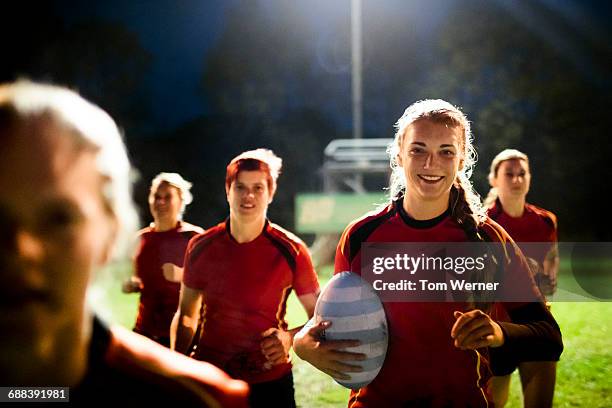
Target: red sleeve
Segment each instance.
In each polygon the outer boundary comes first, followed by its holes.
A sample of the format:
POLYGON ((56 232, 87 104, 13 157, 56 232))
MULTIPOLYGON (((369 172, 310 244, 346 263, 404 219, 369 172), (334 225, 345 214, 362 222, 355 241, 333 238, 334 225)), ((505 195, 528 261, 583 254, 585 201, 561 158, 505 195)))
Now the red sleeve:
POLYGON ((550 242, 557 243, 558 241, 558 226, 556 217, 555 216, 555 221, 550 236, 550 242))
POLYGON ((134 271, 135 276, 143 278, 142 277, 142 265, 141 253, 145 244, 145 240, 143 236, 141 236, 136 252, 133 259, 134 271))
POLYGON ((198 270, 198 265, 201 261, 202 255, 202 251, 193 251, 198 246, 201 236, 202 235, 195 235, 189 242, 185 254, 183 278, 183 284, 190 288, 203 290, 205 284, 203 280, 205 276, 202 270, 198 270))
POLYGON ((293 287, 297 295, 300 296, 312 293, 319 293, 319 284, 317 276, 313 266, 310 254, 306 246, 304 245, 300 245, 300 249, 296 258, 296 268, 293 280, 293 287))
POLYGON ((342 272, 351 270, 351 264, 349 258, 349 245, 350 225, 344 231, 337 246, 335 258, 334 273, 335 274, 342 272))

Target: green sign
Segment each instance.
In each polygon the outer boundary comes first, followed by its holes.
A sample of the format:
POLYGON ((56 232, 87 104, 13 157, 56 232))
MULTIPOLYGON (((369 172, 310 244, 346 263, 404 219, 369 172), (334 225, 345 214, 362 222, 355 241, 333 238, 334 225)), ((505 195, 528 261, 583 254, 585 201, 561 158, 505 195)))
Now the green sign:
POLYGON ((379 193, 366 193, 362 194, 350 193, 318 194, 298 194, 295 201, 296 211, 296 229, 298 233, 341 233, 350 222, 370 211, 374 210, 388 201, 383 192, 379 193))

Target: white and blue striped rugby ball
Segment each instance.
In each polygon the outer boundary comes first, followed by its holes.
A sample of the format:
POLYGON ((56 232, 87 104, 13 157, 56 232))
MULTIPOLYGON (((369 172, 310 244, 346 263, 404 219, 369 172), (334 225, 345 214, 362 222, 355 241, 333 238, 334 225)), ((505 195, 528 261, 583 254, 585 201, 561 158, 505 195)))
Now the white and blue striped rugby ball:
POLYGON ((325 320, 332 322, 331 326, 324 331, 325 340, 361 340, 361 346, 348 348, 345 350, 364 354, 368 357, 364 361, 348 363, 361 365, 364 371, 357 373, 347 373, 352 378, 348 380, 333 379, 339 384, 350 389, 359 389, 372 382, 379 372, 384 362, 388 344, 388 327, 383 306, 378 296, 370 284, 362 279, 359 275, 349 272, 341 272, 333 277, 324 288, 316 304, 315 311, 316 323, 325 320))

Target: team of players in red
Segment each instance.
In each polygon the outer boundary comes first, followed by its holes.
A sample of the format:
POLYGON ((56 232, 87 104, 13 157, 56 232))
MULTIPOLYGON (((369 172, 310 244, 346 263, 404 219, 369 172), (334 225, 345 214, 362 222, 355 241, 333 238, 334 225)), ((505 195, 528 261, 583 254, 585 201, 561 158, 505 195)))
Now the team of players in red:
MULTIPOLYGON (((231 213, 227 220, 201 234, 192 226, 179 220, 171 230, 157 231, 152 226, 141 233, 141 245, 136 261, 136 274, 141 280, 141 302, 135 330, 157 340, 168 337, 172 315, 178 309, 172 329, 172 347, 197 359, 211 362, 234 377, 247 381, 255 392, 260 385, 272 387, 250 401, 253 406, 269 406, 275 395, 291 394, 284 406, 295 406, 286 335, 291 340, 296 331, 289 331, 285 319, 286 303, 291 290, 295 291, 310 318, 320 287, 306 247, 300 239, 268 221, 265 214, 274 194, 279 168, 271 171, 267 161, 275 158, 271 152, 258 149, 237 157, 231 162, 260 161, 265 166, 245 169, 245 173, 263 172, 261 182, 255 177, 251 185, 234 174, 226 185, 231 213), (170 281, 163 265, 169 263, 181 269, 185 252, 180 302, 179 283, 170 281), (270 347, 265 345, 266 332, 275 329, 270 347), (240 189, 234 205, 231 190, 240 189), (257 200, 257 194, 265 194, 261 205, 257 200), (243 235, 253 224, 255 233, 243 235), (273 171, 273 183, 268 182, 273 171)), ((562 350, 561 335, 555 320, 540 302, 494 304, 489 310, 477 311, 485 316, 494 308, 505 318, 491 325, 494 334, 484 333, 483 338, 492 339, 490 343, 471 347, 458 346, 457 337, 450 336, 472 323, 459 317, 475 309, 472 303, 444 303, 384 302, 389 328, 389 346, 385 364, 376 379, 366 387, 351 392, 350 407, 404 406, 410 404, 421 406, 488 406, 493 400, 488 384, 497 367, 515 367, 521 361, 557 361, 562 350)), ((450 204, 436 217, 411 217, 403 204, 404 196, 398 195, 394 201, 383 209, 360 218, 347 227, 338 245, 335 264, 336 273, 348 270, 361 274, 360 248, 363 242, 460 242, 482 240, 502 243, 510 247, 505 259, 505 276, 540 300, 540 295, 525 258, 510 237, 522 242, 556 242, 556 219, 551 213, 526 203, 520 217, 511 216, 502 209, 499 199, 488 208, 489 217, 471 229, 450 204)), ((526 253, 541 265, 551 256, 550 248, 544 253, 526 253)), ((464 192, 453 185, 450 190, 450 203, 464 192)), ((434 184, 434 176, 421 178, 434 184)), ((306 357, 313 365, 328 372, 306 357)))

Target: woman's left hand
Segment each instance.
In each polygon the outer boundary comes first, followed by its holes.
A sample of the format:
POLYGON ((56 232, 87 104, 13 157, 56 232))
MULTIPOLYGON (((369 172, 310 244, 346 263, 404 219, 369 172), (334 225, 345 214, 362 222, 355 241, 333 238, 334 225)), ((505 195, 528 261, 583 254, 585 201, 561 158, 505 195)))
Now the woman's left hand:
POLYGON ((455 310, 454 315, 456 320, 451 330, 451 336, 454 340, 454 346, 463 350, 470 349, 476 349, 486 347, 501 347, 504 343, 504 335, 500 325, 496 322, 487 314, 478 309, 463 313, 455 310))

